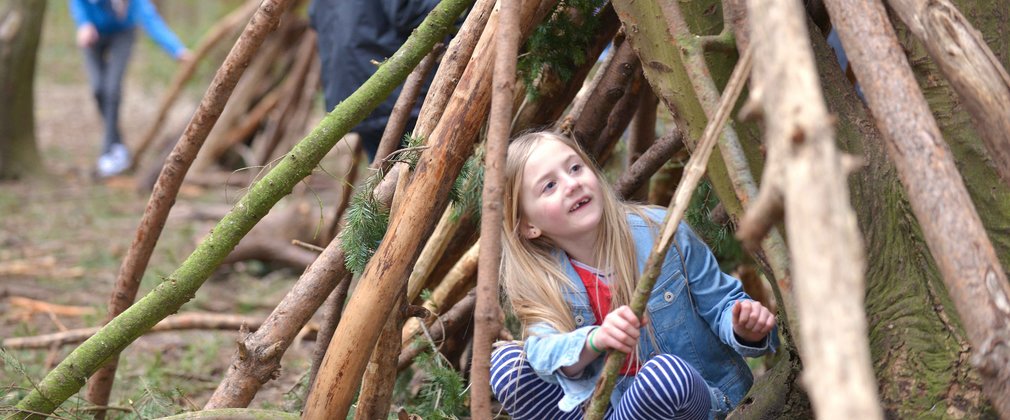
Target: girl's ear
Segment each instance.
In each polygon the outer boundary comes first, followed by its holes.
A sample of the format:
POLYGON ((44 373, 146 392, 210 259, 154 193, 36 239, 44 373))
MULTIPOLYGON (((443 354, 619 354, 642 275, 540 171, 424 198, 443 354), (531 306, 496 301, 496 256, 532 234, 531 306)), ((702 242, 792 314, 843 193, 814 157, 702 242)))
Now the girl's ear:
POLYGON ((521 230, 523 235, 526 239, 531 240, 535 239, 541 236, 542 232, 537 228, 533 226, 526 222, 521 222, 521 230))

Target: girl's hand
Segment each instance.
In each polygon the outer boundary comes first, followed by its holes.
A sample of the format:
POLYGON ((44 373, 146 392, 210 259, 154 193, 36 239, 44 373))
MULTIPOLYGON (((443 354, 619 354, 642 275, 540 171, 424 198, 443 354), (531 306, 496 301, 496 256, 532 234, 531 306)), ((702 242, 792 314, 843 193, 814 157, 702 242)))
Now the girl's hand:
POLYGON ((765 338, 775 325, 776 321, 775 315, 773 314, 759 302, 751 300, 741 300, 736 302, 732 310, 733 320, 733 327, 734 333, 745 341, 750 342, 759 342, 765 338))
POLYGON ((587 339, 587 344, 601 351, 616 350, 630 354, 637 343, 640 335, 640 329, 643 324, 634 314, 630 308, 626 305, 618 308, 607 315, 598 330, 587 339))

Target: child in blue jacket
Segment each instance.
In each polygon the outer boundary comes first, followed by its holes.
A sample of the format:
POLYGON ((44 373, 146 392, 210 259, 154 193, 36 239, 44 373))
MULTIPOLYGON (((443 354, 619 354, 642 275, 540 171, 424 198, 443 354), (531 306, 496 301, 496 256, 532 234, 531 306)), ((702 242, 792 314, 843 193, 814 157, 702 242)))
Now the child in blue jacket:
POLYGON ((97 164, 98 175, 104 177, 118 174, 130 165, 129 151, 122 142, 118 124, 118 119, 123 79, 135 39, 135 29, 138 25, 143 27, 150 37, 175 59, 187 62, 191 54, 161 18, 149 0, 69 0, 69 7, 77 28, 77 44, 83 51, 91 88, 104 122, 105 135, 101 154, 97 164))
POLYGON ((522 324, 525 342, 500 345, 492 357, 491 390, 514 419, 580 419, 602 369, 605 351, 616 350, 630 354, 622 369, 606 415, 610 419, 701 419, 724 416, 741 401, 754 380, 742 357, 755 357, 776 349, 775 315, 745 294, 739 281, 721 272, 709 248, 682 222, 647 303, 647 315, 639 320, 627 306, 658 234, 666 210, 621 202, 579 146, 571 139, 548 131, 521 135, 510 144, 505 170, 506 176, 503 229, 502 284, 512 308, 522 324))

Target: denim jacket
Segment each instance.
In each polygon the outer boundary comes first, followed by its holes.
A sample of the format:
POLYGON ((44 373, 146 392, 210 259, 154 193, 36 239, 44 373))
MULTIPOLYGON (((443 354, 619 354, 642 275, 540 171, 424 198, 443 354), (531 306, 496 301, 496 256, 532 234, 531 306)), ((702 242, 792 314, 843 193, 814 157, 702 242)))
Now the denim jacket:
MULTIPOLYGON (((753 357, 774 351, 778 344, 777 327, 756 347, 740 344, 732 330, 732 307, 736 301, 749 298, 738 280, 721 272, 717 262, 707 246, 682 221, 675 236, 676 246, 671 246, 646 306, 651 324, 642 329, 638 353, 643 363, 657 354, 672 354, 680 357, 696 368, 709 385, 715 416, 724 415, 739 403, 752 385, 753 378, 742 356, 753 357)), ((590 398, 603 367, 604 357, 598 358, 575 379, 563 374, 559 368, 574 364, 578 359, 587 337, 596 323, 585 288, 566 254, 558 251, 558 259, 571 284, 565 297, 570 307, 576 330, 563 334, 544 323, 533 324, 524 346, 529 362, 540 378, 548 382, 560 384, 565 394, 559 404, 561 411, 571 411, 590 398)), ((636 249, 639 272, 644 271, 645 263, 659 232, 655 226, 662 223, 666 210, 649 208, 644 211, 656 222, 651 226, 635 213, 627 216, 636 249)), ((615 406, 632 381, 620 376, 610 401, 615 406)))

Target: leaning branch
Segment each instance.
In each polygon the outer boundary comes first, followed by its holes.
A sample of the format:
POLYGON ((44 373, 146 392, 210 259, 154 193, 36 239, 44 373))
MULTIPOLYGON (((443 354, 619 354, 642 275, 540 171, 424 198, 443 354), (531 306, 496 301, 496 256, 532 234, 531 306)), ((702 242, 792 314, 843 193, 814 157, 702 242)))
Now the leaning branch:
MULTIPOLYGON (((798 335, 804 368, 803 382, 819 419, 883 419, 872 365, 864 305, 865 285, 863 275, 866 264, 862 240, 849 196, 844 158, 835 147, 833 122, 822 96, 805 22, 805 13, 800 3, 771 0, 754 0, 748 4, 755 59, 751 101, 763 107, 768 152, 761 193, 741 223, 741 230, 756 219, 751 214, 768 214, 761 209, 771 207, 784 208, 788 217, 785 222, 790 242, 798 316, 802 321, 798 335)), ((782 221, 771 217, 762 224, 767 227, 782 221)))

